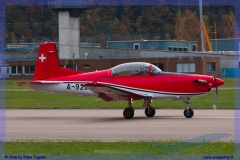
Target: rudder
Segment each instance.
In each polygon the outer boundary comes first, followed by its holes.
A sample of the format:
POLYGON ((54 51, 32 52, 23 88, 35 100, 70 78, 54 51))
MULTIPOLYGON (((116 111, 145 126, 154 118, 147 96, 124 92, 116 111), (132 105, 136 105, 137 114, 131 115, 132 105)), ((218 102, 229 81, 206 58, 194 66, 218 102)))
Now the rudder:
POLYGON ((34 75, 34 80, 44 80, 61 76, 74 75, 72 74, 83 73, 71 69, 60 67, 59 62, 59 60, 55 43, 53 42, 45 42, 47 43, 40 44, 40 45, 36 62, 35 74, 34 75))

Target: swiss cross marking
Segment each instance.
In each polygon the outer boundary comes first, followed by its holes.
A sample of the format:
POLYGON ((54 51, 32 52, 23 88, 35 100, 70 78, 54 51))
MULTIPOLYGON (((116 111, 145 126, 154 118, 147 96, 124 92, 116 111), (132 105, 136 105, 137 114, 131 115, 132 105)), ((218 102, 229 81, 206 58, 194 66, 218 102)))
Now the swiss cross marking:
POLYGON ((40 57, 39 55, 39 59, 41 62, 45 62, 46 60, 46 56, 43 54, 42 53, 40 57))

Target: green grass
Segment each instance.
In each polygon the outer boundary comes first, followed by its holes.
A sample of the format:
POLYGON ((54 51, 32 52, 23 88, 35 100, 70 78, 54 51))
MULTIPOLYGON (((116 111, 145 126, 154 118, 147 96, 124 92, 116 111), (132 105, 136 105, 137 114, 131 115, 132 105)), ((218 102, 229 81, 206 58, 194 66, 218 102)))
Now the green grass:
MULTIPOLYGON (((103 100, 93 96, 80 96, 71 94, 55 93, 44 93, 32 91, 21 92, 11 91, 6 91, 6 108, 28 109, 40 108, 45 109, 57 109, 55 108, 64 109, 91 109, 95 108, 100 109, 109 109, 126 108, 129 104, 125 101, 111 102, 107 102, 103 100)), ((234 109, 234 90, 219 90, 217 102, 218 109, 234 109)), ((191 99, 191 103, 193 108, 206 109, 211 109, 213 104, 213 100, 214 94, 212 90, 211 92, 203 96, 197 97, 191 99)), ((174 101, 171 99, 167 99, 165 100, 154 100, 152 104, 153 107, 161 109, 182 109, 186 107, 186 104, 182 101, 174 101)), ((134 108, 142 108, 143 101, 140 100, 133 103, 134 108)))
POLYGON ((29 85, 20 85, 14 83, 16 82, 28 82, 32 80, 6 80, 6 89, 30 89, 29 85))
POLYGON ((235 84, 235 79, 233 78, 221 78, 224 80, 225 84, 220 87, 222 88, 233 88, 235 84))
POLYGON ((43 155, 50 154, 187 154, 220 155, 234 155, 234 142, 214 142, 210 143, 204 142, 189 143, 185 142, 179 142, 177 149, 170 150, 165 148, 169 148, 174 145, 178 142, 6 142, 6 153, 9 154, 38 154, 36 155, 45 154, 43 155), (156 143, 161 145, 161 147, 157 147, 156 143))

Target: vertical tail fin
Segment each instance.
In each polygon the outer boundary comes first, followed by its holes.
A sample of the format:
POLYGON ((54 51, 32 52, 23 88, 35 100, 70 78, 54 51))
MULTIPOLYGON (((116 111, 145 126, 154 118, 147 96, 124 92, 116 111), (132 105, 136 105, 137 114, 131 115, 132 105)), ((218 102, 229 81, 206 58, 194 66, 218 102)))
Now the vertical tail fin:
POLYGON ((60 68, 58 55, 57 53, 56 46, 54 42, 45 42, 47 43, 40 44, 40 45, 36 62, 35 72, 34 76, 34 80, 42 80, 59 77, 62 76, 72 75, 74 74, 83 73, 74 70, 61 67, 60 68))

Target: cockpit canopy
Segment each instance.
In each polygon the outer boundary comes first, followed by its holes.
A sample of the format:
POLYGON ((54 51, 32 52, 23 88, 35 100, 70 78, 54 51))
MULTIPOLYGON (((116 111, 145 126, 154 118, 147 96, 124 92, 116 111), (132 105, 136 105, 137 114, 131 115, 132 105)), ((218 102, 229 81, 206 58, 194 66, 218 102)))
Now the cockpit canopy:
POLYGON ((151 63, 141 62, 133 62, 129 63, 126 63, 118 65, 112 68, 112 76, 131 76, 148 75, 156 75, 162 72, 159 68, 154 65, 150 64, 151 63))

